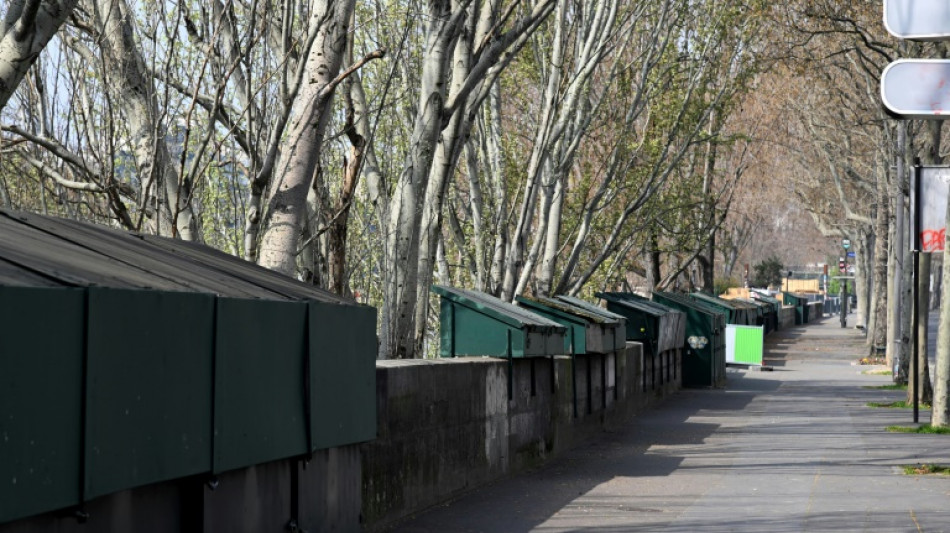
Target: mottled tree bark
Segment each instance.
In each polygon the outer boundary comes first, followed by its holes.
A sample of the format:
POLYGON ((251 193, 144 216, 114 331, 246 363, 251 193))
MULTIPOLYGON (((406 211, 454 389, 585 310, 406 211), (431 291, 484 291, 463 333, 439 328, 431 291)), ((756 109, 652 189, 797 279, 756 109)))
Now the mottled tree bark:
POLYGON ((156 234, 190 240, 198 240, 197 221, 193 214, 191 200, 193 184, 184 179, 168 147, 169 138, 178 139, 167 131, 153 81, 145 66, 145 61, 134 38, 133 20, 130 9, 125 0, 89 0, 87 7, 94 15, 101 37, 102 58, 105 69, 104 78, 116 104, 128 122, 133 156, 143 184, 142 201, 146 212, 152 213, 152 229, 156 234))
POLYGON ((10 0, 0 27, 0 110, 4 107, 40 53, 77 5, 78 0, 10 0))
POLYGON ((869 325, 871 329, 869 338, 873 354, 884 354, 887 340, 887 314, 888 296, 886 292, 887 286, 887 277, 888 239, 890 220, 889 198, 887 191, 886 180, 879 176, 877 192, 878 208, 875 220, 875 239, 873 267, 873 307, 872 312, 874 317, 869 325))
POLYGON ((319 160, 325 132, 330 116, 332 100, 346 49, 349 25, 356 0, 322 0, 313 3, 309 27, 318 34, 305 60, 306 76, 292 107, 287 134, 268 197, 264 223, 264 232, 260 247, 259 264, 291 276, 295 274, 297 249, 301 241, 301 231, 307 215, 306 200, 319 160))

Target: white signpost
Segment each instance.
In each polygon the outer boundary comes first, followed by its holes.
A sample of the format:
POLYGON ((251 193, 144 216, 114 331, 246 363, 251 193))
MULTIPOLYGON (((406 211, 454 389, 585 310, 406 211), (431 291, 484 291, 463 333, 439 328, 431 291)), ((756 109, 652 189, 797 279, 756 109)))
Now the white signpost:
POLYGON ((950 114, 950 60, 912 59, 900 59, 887 66, 881 75, 881 98, 886 108, 902 118, 923 119, 931 119, 950 114))
MULTIPOLYGON (((950 113, 950 60, 930 59, 900 59, 887 66, 881 76, 881 97, 886 108, 898 117, 912 119, 933 119, 950 113)), ((884 0, 884 24, 889 33, 901 39, 924 41, 950 40, 950 0, 884 0)))
POLYGON ((884 24, 889 33, 901 39, 930 41, 947 39, 950 32, 950 3, 945 0, 884 0, 884 24))
MULTIPOLYGON (((903 59, 890 64, 881 75, 881 97, 886 108, 901 118, 946 120, 945 115, 950 114, 950 60, 928 59, 903 59)), ((884 25, 891 34, 902 39, 925 41, 939 41, 950 40, 950 0, 884 0, 884 25)), ((926 203, 933 202, 942 204, 945 213, 947 199, 945 175, 948 169, 927 169, 918 165, 915 169, 915 198, 913 204, 915 227, 913 301, 918 301, 919 258, 922 251, 945 248, 946 225, 942 218, 928 221, 926 203), (937 200, 938 190, 945 196, 937 200)), ((914 390, 919 390, 919 344, 915 338, 913 344, 912 367, 911 372, 914 390)), ((919 417, 919 395, 915 394, 913 401, 913 421, 917 424, 919 417)), ((918 336, 919 313, 913 313, 912 335, 918 336)))

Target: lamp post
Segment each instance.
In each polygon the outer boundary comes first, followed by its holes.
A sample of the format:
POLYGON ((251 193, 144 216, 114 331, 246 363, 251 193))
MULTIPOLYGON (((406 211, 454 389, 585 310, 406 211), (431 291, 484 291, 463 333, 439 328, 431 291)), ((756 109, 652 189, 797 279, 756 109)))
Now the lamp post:
POLYGON ((841 278, 841 286, 840 299, 841 303, 840 308, 840 323, 842 328, 847 328, 848 298, 847 279, 841 278))

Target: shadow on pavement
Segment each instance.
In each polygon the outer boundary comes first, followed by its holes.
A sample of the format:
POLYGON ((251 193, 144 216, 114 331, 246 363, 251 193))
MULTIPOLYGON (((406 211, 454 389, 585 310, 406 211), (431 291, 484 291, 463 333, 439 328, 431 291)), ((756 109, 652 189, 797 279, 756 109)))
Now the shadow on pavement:
POLYGON ((502 480, 478 489, 449 503, 432 508, 394 526, 391 531, 408 532, 531 531, 604 482, 620 477, 632 480, 668 476, 681 467, 686 455, 653 453, 651 449, 702 445, 707 438, 721 429, 721 424, 693 421, 698 418, 739 416, 758 395, 775 391, 782 384, 773 380, 758 379, 738 372, 728 372, 728 386, 724 389, 684 389, 661 404, 661 408, 642 413, 632 418, 628 424, 603 433, 600 437, 565 453, 535 471, 502 480))

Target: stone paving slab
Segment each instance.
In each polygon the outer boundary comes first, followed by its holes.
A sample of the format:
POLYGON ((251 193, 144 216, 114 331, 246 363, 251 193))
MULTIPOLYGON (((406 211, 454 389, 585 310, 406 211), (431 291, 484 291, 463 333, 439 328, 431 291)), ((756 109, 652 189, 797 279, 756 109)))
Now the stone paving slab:
MULTIPOLYGON (((767 339, 766 363, 774 366, 773 373, 730 368, 725 389, 684 390, 650 411, 631 419, 628 424, 562 456, 536 471, 506 479, 396 526, 396 532, 558 532, 833 531, 950 531, 950 477, 903 476, 899 465, 922 463, 950 463, 950 436, 897 434, 883 431, 890 424, 911 425, 911 411, 867 408, 867 401, 896 401, 905 393, 867 388, 891 383, 891 377, 865 374, 853 362, 866 352, 861 330, 841 328, 837 318, 826 318, 816 324, 781 331, 767 339)), ((920 420, 929 421, 929 412, 923 411, 920 420)))

